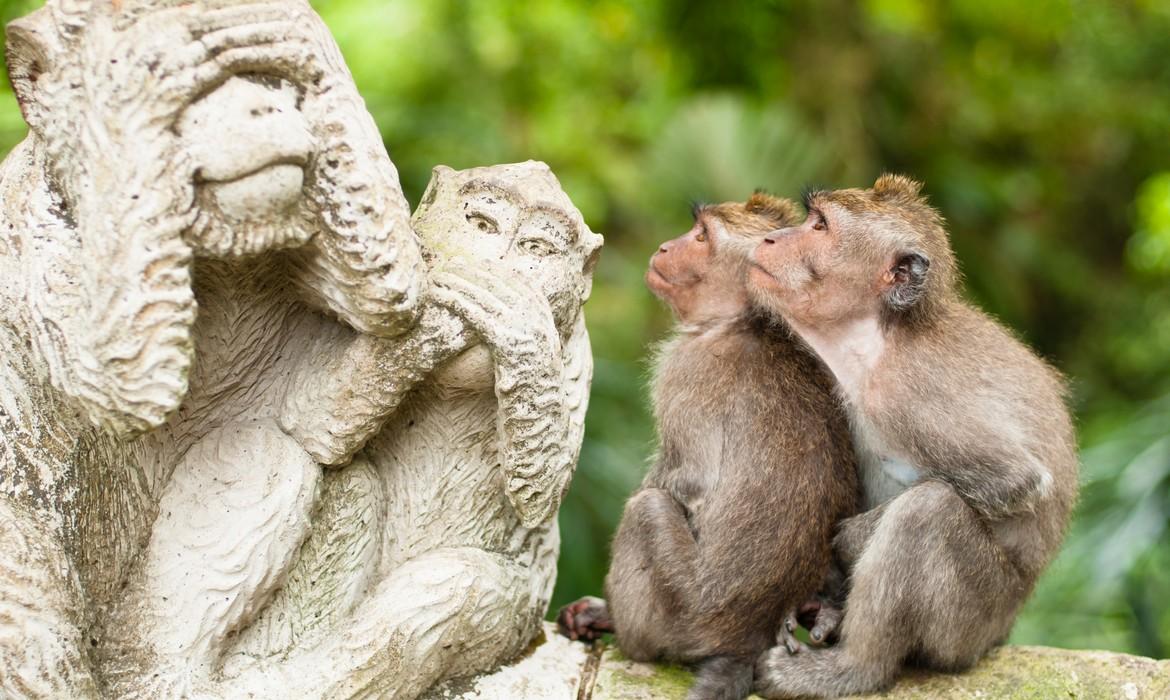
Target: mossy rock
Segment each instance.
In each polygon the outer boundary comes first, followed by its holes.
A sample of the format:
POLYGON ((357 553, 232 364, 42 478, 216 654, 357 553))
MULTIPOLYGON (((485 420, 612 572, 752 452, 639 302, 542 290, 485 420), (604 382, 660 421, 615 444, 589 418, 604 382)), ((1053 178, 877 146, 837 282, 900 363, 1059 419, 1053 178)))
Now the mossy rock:
MULTIPOLYGON (((961 674, 914 672, 904 674, 894 688, 884 693, 860 697, 894 700, 967 700, 971 699, 1002 700, 1170 700, 1170 662, 1102 651, 1079 651, 1042 647, 1013 646, 998 649, 972 670, 961 674)), ((639 663, 626 660, 616 649, 608 649, 602 655, 591 700, 683 700, 694 678, 688 670, 673 665, 639 663)))

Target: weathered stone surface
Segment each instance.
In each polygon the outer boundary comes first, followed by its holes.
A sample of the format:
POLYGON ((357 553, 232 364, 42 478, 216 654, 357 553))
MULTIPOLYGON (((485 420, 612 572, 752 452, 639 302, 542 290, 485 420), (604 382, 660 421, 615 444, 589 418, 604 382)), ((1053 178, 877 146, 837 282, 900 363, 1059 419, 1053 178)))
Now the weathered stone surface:
POLYGON ((545 622, 543 632, 518 659, 491 673, 468 679, 454 679, 441 685, 426 695, 426 700, 577 700, 581 686, 589 682, 587 667, 594 658, 591 649, 580 643, 571 641, 557 633, 555 625, 545 622))
POLYGON ((592 364, 582 311, 602 237, 591 232, 546 165, 532 162, 455 171, 440 166, 413 216, 395 170, 328 30, 305 0, 49 0, 44 8, 9 25, 10 76, 31 133, 0 166, 0 697, 223 698, 245 697, 414 698, 444 679, 490 670, 520 654, 539 633, 554 580, 559 540, 555 516, 580 450, 592 364))
MULTIPOLYGON (((1005 647, 996 650, 974 669, 962 674, 908 673, 887 693, 854 697, 893 700, 1106 700, 1163 700, 1170 697, 1170 662, 1109 652, 1069 650, 1044 647, 1005 647)), ((604 651, 591 698, 595 700, 683 700, 692 682, 691 672, 676 666, 648 664, 627 661, 615 649, 604 651)))

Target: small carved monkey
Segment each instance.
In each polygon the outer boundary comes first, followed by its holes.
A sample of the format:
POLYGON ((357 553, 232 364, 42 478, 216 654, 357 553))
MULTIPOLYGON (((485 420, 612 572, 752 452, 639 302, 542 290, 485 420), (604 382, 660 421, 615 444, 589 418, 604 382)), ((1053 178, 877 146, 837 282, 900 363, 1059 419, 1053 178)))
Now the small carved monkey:
POLYGON ((1016 614, 1059 547, 1076 494, 1077 459, 1062 377, 996 322, 960 298, 956 265, 940 215, 919 195, 921 185, 901 176, 885 175, 870 189, 809 193, 805 223, 769 234, 755 251, 748 286, 752 299, 783 318, 831 368, 851 422, 869 511, 843 523, 835 542, 837 554, 852 569, 840 645, 795 656, 778 647, 760 657, 756 690, 767 697, 836 696, 875 691, 891 683, 904 662, 950 671, 969 667, 1008 635, 1016 614))
POLYGON ((751 690, 754 659, 774 641, 782 618, 817 590, 831 565, 833 525, 856 510, 859 490, 847 425, 834 397, 826 370, 782 324, 769 319, 751 306, 746 293, 747 254, 771 228, 795 221, 793 203, 756 193, 746 202, 696 207, 694 227, 683 236, 663 244, 649 263, 647 286, 670 305, 678 320, 675 335, 659 348, 652 391, 661 448, 640 489, 628 500, 613 546, 606 601, 588 597, 566 607, 560 615, 561 630, 575 638, 594 638, 603 631, 616 631, 618 645, 631 659, 667 659, 700 664, 691 698, 742 698, 751 690))

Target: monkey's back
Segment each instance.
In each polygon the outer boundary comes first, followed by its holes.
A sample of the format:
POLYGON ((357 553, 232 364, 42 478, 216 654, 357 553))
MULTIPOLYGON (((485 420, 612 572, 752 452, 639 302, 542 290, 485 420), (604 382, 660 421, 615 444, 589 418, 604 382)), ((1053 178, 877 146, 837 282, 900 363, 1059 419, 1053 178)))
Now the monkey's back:
POLYGON ((701 332, 683 332, 661 348, 653 390, 660 435, 660 456, 644 484, 669 490, 685 508, 705 563, 694 582, 702 589, 703 609, 691 611, 694 627, 710 632, 709 645, 730 652, 754 651, 769 645, 784 614, 816 591, 831 564, 834 524, 856 512, 860 495, 849 429, 824 366, 782 327, 751 315, 701 332))

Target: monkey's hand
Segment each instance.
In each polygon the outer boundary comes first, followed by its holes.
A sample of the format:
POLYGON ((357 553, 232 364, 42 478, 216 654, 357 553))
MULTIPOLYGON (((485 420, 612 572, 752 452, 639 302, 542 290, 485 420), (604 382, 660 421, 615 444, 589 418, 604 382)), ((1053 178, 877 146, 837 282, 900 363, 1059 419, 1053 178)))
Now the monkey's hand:
POLYGON ((303 108, 319 147, 305 191, 320 223, 320 230, 307 247, 293 253, 300 261, 301 288, 360 332, 386 337, 398 335, 411 327, 418 317, 427 281, 418 239, 410 224, 410 211, 396 171, 373 119, 369 115, 327 26, 306 6, 295 10, 301 34, 314 48, 315 59, 325 68, 316 84, 307 84, 303 108))
POLYGON ((495 390, 499 405, 498 427, 502 462, 507 476, 506 492, 524 527, 536 527, 555 515, 573 472, 575 458, 568 446, 569 413, 562 386, 564 373, 560 338, 548 301, 538 292, 504 274, 499 274, 466 263, 457 273, 440 270, 433 274, 432 298, 461 316, 488 345, 495 363, 495 390))
POLYGON ((823 647, 835 644, 838 639, 838 630, 844 616, 843 608, 830 596, 821 593, 804 602, 787 617, 785 625, 789 632, 794 631, 796 623, 809 631, 810 644, 815 647, 823 647))
POLYGON ((603 634, 615 632, 605 599, 587 596, 565 606, 558 613, 557 620, 558 632, 572 640, 592 642, 601 638, 603 634))
POLYGON ((285 49, 277 38, 242 22, 254 22, 257 16, 240 7, 207 11, 188 7, 163 9, 145 15, 127 29, 102 28, 106 41, 85 43, 79 62, 85 77, 69 84, 69 101, 91 107, 82 113, 74 147, 78 152, 52 166, 71 219, 76 222, 76 239, 70 245, 66 267, 74 271, 76 303, 56 320, 66 371, 54 377, 64 391, 80 400, 92 421, 126 436, 160 425, 185 397, 193 350, 190 334, 196 313, 190 274, 192 251, 182 236, 194 220, 195 166, 181 143, 174 124, 187 105, 236 73, 257 67, 285 49))

